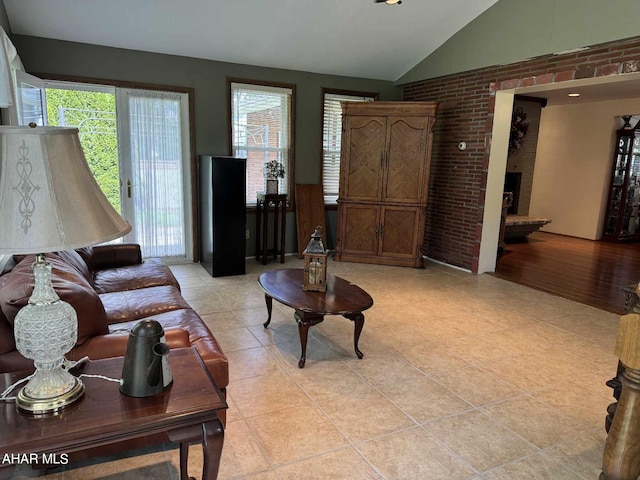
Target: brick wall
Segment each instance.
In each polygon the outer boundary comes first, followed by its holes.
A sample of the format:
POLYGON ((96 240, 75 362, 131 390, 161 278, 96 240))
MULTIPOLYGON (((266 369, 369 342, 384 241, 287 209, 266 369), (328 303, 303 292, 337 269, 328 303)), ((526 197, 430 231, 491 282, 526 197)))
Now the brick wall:
POLYGON ((549 55, 510 65, 488 67, 409 84, 403 86, 403 101, 423 100, 440 102, 434 135, 427 216, 423 248, 426 256, 477 272, 487 174, 493 122, 493 110, 496 91, 543 84, 559 83, 571 80, 609 75, 622 75, 640 71, 640 37, 594 46, 588 50, 564 55, 549 55), (468 143, 467 150, 459 151, 456 145, 463 140, 468 143))

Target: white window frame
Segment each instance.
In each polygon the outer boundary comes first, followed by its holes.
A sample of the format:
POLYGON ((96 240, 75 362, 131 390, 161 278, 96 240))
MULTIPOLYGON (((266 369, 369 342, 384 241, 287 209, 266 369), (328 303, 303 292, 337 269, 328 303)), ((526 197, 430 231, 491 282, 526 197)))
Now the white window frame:
POLYGON ((14 104, 5 109, 2 109, 2 117, 3 123, 13 126, 26 125, 32 122, 39 126, 44 126, 48 125, 46 102, 46 98, 44 90, 44 81, 39 78, 20 70, 11 69, 12 80, 13 82, 14 104))
POLYGON ((235 157, 247 158, 247 179, 246 202, 247 206, 256 206, 256 193, 265 190, 264 171, 264 159, 277 157, 283 164, 286 177, 279 179, 279 193, 289 193, 293 176, 293 169, 294 161, 293 148, 294 142, 293 131, 295 104, 295 85, 274 85, 264 82, 254 82, 243 80, 229 80, 230 86, 230 135, 231 155, 235 157), (240 111, 237 104, 241 91, 259 94, 263 93, 275 99, 279 96, 282 100, 280 107, 284 106, 285 117, 280 117, 281 128, 278 137, 278 145, 270 145, 267 140, 265 146, 249 146, 240 142, 247 137, 247 120, 240 111), (249 152, 260 152, 264 158, 259 160, 249 157, 249 152))
POLYGON ((325 204, 336 204, 339 191, 340 167, 340 153, 342 130, 342 115, 340 103, 344 101, 373 101, 377 100, 378 95, 374 93, 335 91, 328 89, 323 89, 322 128, 322 180, 324 200, 325 204))

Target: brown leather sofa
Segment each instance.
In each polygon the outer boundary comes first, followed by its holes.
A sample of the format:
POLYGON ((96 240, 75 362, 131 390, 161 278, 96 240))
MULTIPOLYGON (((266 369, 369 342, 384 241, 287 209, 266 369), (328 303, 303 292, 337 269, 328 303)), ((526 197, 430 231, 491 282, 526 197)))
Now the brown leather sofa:
MULTIPOLYGON (((190 307, 181 295, 180 286, 169 268, 158 259, 142 259, 139 244, 118 244, 45 254, 52 267, 52 284, 59 297, 74 306, 78 317, 78 340, 72 351, 67 354, 68 360, 77 360, 87 355, 92 360, 125 355, 130 330, 139 320, 153 318, 163 326, 167 342, 171 348, 195 347, 219 388, 225 393, 229 378, 227 359, 212 333, 196 312, 190 307)), ((14 257, 14 265, 9 265, 0 277, 0 373, 27 370, 33 370, 33 361, 25 358, 16 350, 13 332, 13 321, 17 313, 27 302, 33 290, 33 274, 31 268, 35 256, 14 257)), ((76 459, 166 441, 167 436, 159 435, 117 445, 111 448, 85 452, 73 457, 76 459)))

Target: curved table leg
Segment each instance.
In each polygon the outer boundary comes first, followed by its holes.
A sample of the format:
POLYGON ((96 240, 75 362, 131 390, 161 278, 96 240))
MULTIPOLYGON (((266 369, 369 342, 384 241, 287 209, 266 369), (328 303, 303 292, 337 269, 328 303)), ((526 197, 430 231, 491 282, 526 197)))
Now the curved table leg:
POLYGON ((301 356, 298 363, 299 368, 304 368, 306 360, 306 350, 308 335, 308 331, 310 327, 324 321, 324 316, 296 310, 294 316, 298 325, 301 347, 301 356))
POLYGON ((202 480, 215 480, 218 475, 224 439, 224 428, 220 420, 216 419, 214 421, 203 423, 203 448, 204 456, 202 480))
POLYGON ((263 327, 266 328, 269 326, 271 320, 272 312, 272 305, 273 301, 272 297, 265 293, 265 300, 268 313, 268 317, 267 321, 263 324, 263 327))
POLYGON ((204 457, 202 477, 203 480, 215 480, 218 474, 224 441, 224 426, 218 417, 213 420, 206 421, 201 424, 196 424, 175 430, 168 430, 169 440, 180 443, 180 480, 196 480, 188 475, 188 464, 189 444, 197 442, 201 443, 204 457))
POLYGON ((194 477, 189 477, 188 472, 188 462, 189 442, 180 442, 180 480, 190 480, 194 477))
POLYGON ((359 313, 350 315, 345 315, 345 317, 354 322, 354 349, 356 354, 359 359, 363 359, 363 353, 359 350, 358 346, 360 335, 364 326, 364 316, 360 311, 359 313))

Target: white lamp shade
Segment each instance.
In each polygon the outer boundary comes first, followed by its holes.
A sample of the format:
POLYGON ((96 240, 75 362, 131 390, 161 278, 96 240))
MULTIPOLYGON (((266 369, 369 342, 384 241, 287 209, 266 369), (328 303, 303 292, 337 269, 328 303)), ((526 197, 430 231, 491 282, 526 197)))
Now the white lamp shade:
POLYGON ((132 227, 114 209, 101 190, 90 171, 80 144, 77 128, 45 127, 0 127, 0 254, 20 254, 41 253, 79 248, 115 239, 129 232, 132 227))

